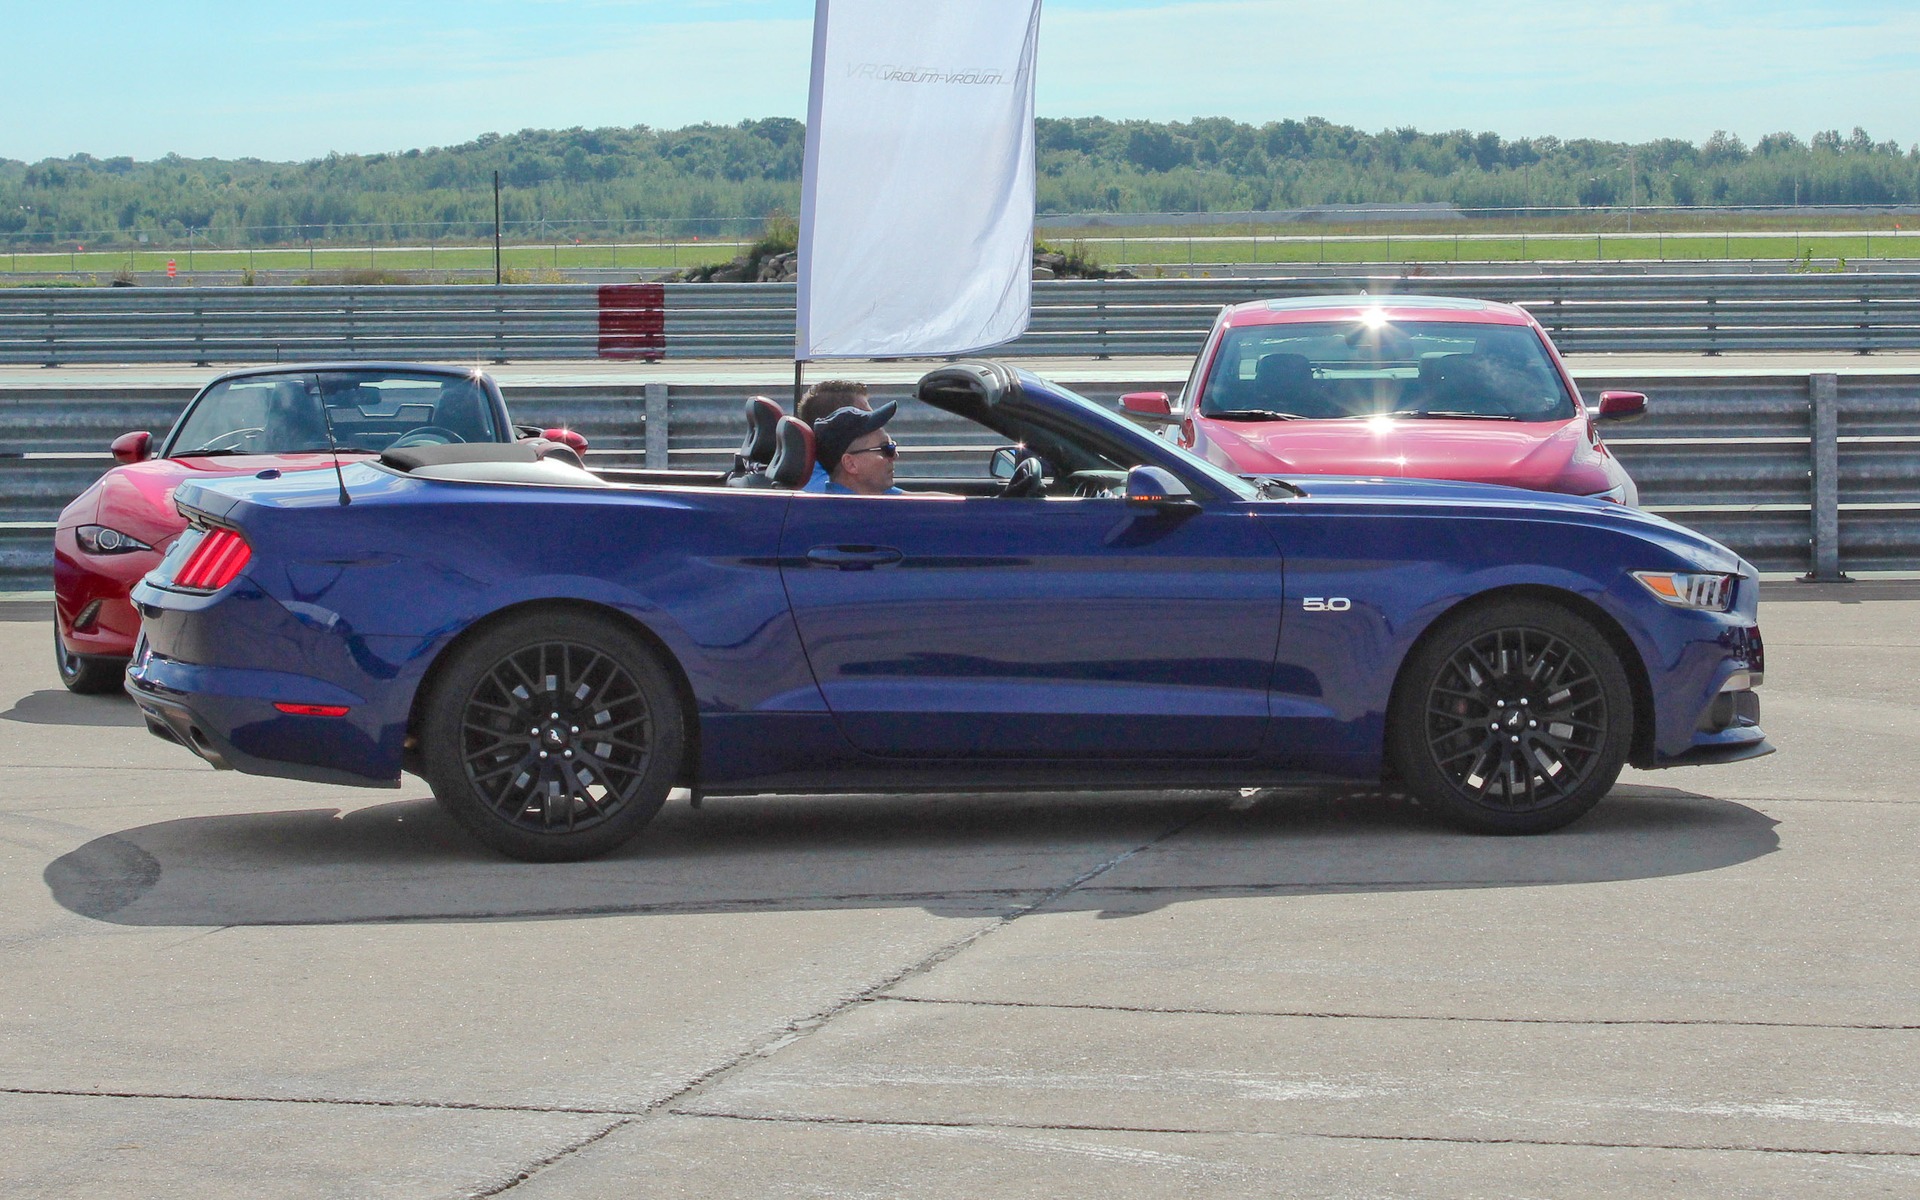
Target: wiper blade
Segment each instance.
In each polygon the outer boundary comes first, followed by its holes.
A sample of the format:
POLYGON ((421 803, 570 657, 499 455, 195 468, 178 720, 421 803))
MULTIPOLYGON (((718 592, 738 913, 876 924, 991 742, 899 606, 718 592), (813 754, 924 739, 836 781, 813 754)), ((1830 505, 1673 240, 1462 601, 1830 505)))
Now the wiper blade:
POLYGON ((201 448, 174 452, 170 457, 207 457, 241 455, 256 452, 233 448, 217 448, 203 447, 201 448))
POLYGON ((1392 417, 1484 420, 1517 421, 1518 417, 1509 413, 1491 413, 1454 410, 1420 410, 1412 411, 1392 412, 1384 415, 1392 417))
POLYGON ((1234 420, 1292 420, 1303 419, 1300 414, 1254 409, 1229 409, 1207 412, 1202 415, 1221 419, 1234 420))
POLYGON ((1270 489, 1287 496, 1302 497, 1306 495, 1305 490, 1285 480, 1272 477, 1251 476, 1247 478, 1262 490, 1263 497, 1270 489))

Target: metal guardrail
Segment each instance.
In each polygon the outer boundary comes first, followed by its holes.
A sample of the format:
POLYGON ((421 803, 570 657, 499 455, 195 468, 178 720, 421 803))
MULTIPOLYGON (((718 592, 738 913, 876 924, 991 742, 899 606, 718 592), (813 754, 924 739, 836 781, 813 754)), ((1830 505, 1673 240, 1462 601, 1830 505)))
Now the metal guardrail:
MULTIPOLYGON (((1589 399, 1612 388, 1648 392, 1653 414, 1644 421, 1608 431, 1607 442, 1638 482, 1644 507, 1720 539, 1766 571, 1835 579, 1843 572, 1920 571, 1920 374, 1834 374, 1674 375, 1584 373, 1579 380, 1589 399)), ((167 429, 192 393, 186 388, 18 388, 0 390, 0 590, 40 590, 49 586, 53 521, 64 505, 113 464, 104 446, 129 428, 167 429)), ((650 384, 525 386, 506 389, 514 417, 522 423, 573 426, 591 439, 590 465, 721 469, 741 440, 743 388, 650 384)), ((979 472, 987 447, 978 428, 921 405, 908 405, 891 429, 906 449, 899 469, 904 478, 979 472)), ((1181 380, 1127 378, 1117 366, 1112 381, 1074 386, 1104 404, 1131 390, 1178 390, 1181 380)), ((908 393, 902 386, 878 388, 879 397, 908 393)))
MULTIPOLYGON (((792 355, 796 293, 792 284, 644 284, 601 287, 579 285, 59 289, 0 289, 0 363, 166 362, 200 364, 366 358, 496 361, 595 358, 778 358, 792 355)), ((1044 281, 1035 284, 1032 329, 1000 352, 1017 356, 1155 357, 1195 353, 1220 305, 1264 298, 1349 293, 1470 295, 1524 305, 1569 352, 1811 350, 1865 353, 1920 348, 1920 282, 1912 273, 1781 274, 1336 276, 1317 272, 1282 278, 1044 281)))

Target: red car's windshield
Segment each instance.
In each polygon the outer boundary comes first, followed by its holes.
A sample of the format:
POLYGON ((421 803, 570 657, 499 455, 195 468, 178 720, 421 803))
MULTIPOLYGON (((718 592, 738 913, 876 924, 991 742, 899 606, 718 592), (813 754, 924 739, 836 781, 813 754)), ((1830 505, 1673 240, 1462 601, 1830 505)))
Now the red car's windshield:
POLYGON ((184 418, 167 452, 170 457, 200 454, 283 454, 329 450, 330 440, 341 448, 378 452, 397 445, 504 441, 496 424, 492 404, 479 381, 467 378, 379 371, 330 371, 239 377, 215 385, 203 395, 184 418))
POLYGON ((1533 329, 1526 326, 1434 321, 1398 322, 1370 319, 1250 326, 1227 330, 1221 340, 1201 398, 1200 413, 1225 419, 1343 419, 1389 415, 1535 421, 1566 420, 1576 415, 1575 403, 1533 329))

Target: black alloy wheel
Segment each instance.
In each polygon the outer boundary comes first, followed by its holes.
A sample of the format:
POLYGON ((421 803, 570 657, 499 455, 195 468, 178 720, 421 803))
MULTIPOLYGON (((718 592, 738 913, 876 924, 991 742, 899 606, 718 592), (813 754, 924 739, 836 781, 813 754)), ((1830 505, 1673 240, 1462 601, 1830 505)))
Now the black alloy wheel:
POLYGON ((656 655, 637 635, 612 620, 570 613, 519 618, 492 629, 464 648, 436 684, 422 732, 423 767, 436 796, 475 836, 512 857, 535 861, 571 861, 597 856, 627 841, 658 811, 678 772, 684 740, 683 716, 677 694, 656 655))
POLYGON ((1613 786, 1629 752, 1633 723, 1631 691, 1615 650, 1588 623, 1553 605, 1505 602, 1469 612, 1438 629, 1413 655, 1395 700, 1390 733, 1394 760, 1415 794, 1454 823, 1479 833, 1541 833, 1566 825, 1593 807, 1613 786))
POLYGON ((72 693, 88 695, 100 695, 117 693, 123 690, 127 660, 111 657, 82 655, 68 648, 56 622, 53 630, 54 650, 57 670, 62 683, 72 693))

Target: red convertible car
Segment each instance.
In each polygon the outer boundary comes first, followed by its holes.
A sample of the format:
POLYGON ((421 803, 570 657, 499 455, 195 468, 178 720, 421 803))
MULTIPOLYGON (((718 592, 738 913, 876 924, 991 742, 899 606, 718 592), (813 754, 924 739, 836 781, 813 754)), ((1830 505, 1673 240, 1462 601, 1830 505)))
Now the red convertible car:
POLYGON ((113 441, 111 452, 119 464, 64 508, 55 531, 55 655, 60 677, 69 690, 84 693, 118 693, 139 629, 139 617, 129 599, 130 588, 155 567, 187 524, 173 504, 174 490, 184 481, 248 475, 269 478, 282 473, 334 467, 336 446, 342 462, 352 463, 407 446, 532 440, 544 454, 578 455, 587 441, 571 431, 516 428, 491 377, 472 369, 413 364, 355 363, 273 367, 229 372, 199 391, 156 451, 150 432, 130 432, 113 441))
POLYGON ((1177 427, 1176 441, 1216 464, 1240 474, 1418 477, 1498 484, 1637 504, 1636 485, 1601 440, 1599 422, 1634 420, 1647 413, 1644 394, 1606 391, 1589 411, 1546 333, 1530 314, 1516 306, 1440 296, 1361 296, 1257 301, 1226 308, 1218 318, 1177 406, 1164 392, 1123 395, 1122 410, 1177 427))

